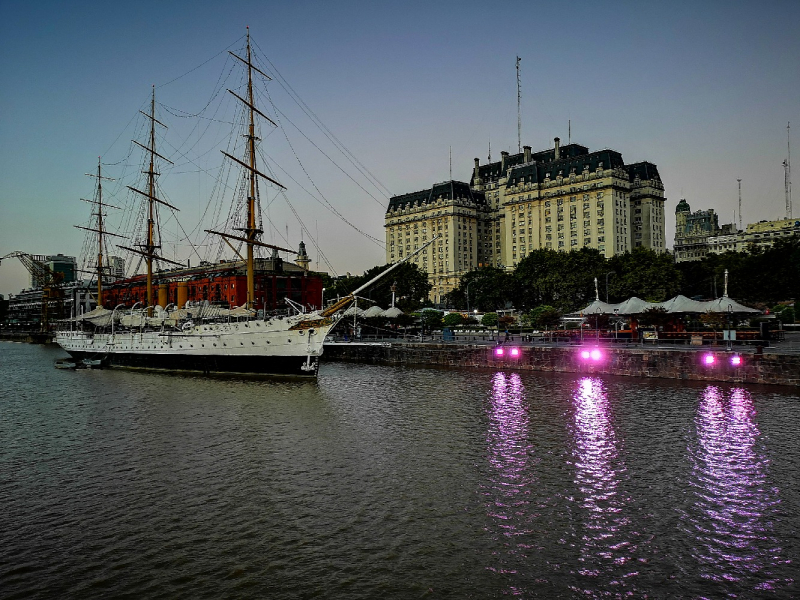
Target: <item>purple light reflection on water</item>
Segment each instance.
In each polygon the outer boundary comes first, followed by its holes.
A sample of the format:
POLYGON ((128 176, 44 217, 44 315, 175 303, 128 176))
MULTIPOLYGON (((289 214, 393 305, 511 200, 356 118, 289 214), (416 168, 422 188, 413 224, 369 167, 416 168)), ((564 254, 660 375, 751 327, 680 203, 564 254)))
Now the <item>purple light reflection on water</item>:
MULTIPOLYGON (((575 500, 581 504, 585 516, 581 526, 580 559, 582 565, 577 574, 593 579, 604 573, 619 583, 618 594, 633 594, 639 567, 639 534, 631 529, 631 520, 627 512, 628 499, 620 486, 627 469, 620 456, 619 445, 613 426, 607 394, 601 379, 586 377, 580 379, 573 396, 574 413, 572 427, 575 480, 580 496, 575 500)), ((580 585, 573 590, 581 591, 580 585)))
POLYGON ((744 389, 734 389, 726 396, 718 386, 708 386, 703 393, 695 416, 696 441, 688 447, 692 463, 690 485, 695 497, 694 503, 683 516, 686 529, 695 542, 693 555, 702 578, 720 584, 720 594, 729 593, 724 589, 735 584, 736 589, 769 590, 784 586, 790 582, 776 580, 770 573, 772 567, 786 562, 783 551, 778 545, 773 529, 780 502, 778 489, 768 483, 768 461, 756 420, 756 413, 750 394, 744 389))
POLYGON ((520 518, 520 513, 529 502, 528 498, 533 481, 534 473, 532 462, 533 446, 529 438, 529 418, 526 392, 519 374, 496 373, 492 380, 487 438, 488 461, 492 471, 485 494, 490 501, 486 506, 490 519, 494 522, 493 533, 499 539, 505 538, 506 556, 495 556, 498 564, 487 568, 498 573, 509 572, 509 563, 517 563, 515 559, 524 558, 527 548, 524 541, 525 536, 532 532, 522 527, 526 520, 520 518))

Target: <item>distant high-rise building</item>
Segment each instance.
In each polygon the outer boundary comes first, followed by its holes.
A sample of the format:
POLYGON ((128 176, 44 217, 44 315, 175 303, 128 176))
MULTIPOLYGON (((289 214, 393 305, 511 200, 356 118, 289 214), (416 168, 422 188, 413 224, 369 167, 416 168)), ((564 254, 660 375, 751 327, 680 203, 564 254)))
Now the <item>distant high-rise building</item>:
POLYGON ((113 280, 117 280, 125 278, 125 262, 124 258, 117 256, 110 256, 108 260, 109 269, 108 269, 110 278, 113 280))
POLYGON ((620 153, 609 149, 593 152, 578 144, 561 145, 557 137, 553 149, 532 153, 530 145, 514 156, 502 151, 500 161, 482 165, 476 158, 470 183, 452 181, 434 185, 428 190, 392 197, 385 217, 387 262, 396 262, 415 250, 437 232, 444 236, 413 261, 426 271, 433 286, 430 298, 437 303, 457 285, 462 275, 479 266, 494 266, 511 270, 533 250, 545 248, 560 251, 570 251, 585 247, 595 248, 608 257, 642 246, 665 252, 664 188, 656 166, 648 161, 625 165, 620 153))
MULTIPOLYGON (((63 274, 62 283, 69 283, 76 280, 77 268, 77 263, 75 257, 59 254, 55 255, 32 255, 33 260, 43 264, 53 272, 63 274)), ((32 288, 40 288, 45 283, 36 275, 31 272, 30 279, 32 288)))

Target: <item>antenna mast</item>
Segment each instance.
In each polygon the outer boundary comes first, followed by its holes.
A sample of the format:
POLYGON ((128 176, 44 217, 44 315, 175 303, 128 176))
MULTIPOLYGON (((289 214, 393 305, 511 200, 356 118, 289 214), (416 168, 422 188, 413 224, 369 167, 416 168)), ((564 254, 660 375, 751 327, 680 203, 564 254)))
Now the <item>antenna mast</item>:
POLYGON ((791 220, 792 216, 791 184, 791 167, 790 162, 791 158, 790 149, 790 123, 787 121, 787 158, 784 162, 785 178, 785 186, 786 218, 791 220))
POLYGON ((520 74, 520 63, 521 59, 518 55, 516 58, 517 92, 517 101, 518 123, 518 153, 521 153, 521 97, 520 74))
POLYGON ((740 231, 743 228, 742 223, 742 204, 741 183, 742 179, 738 177, 737 182, 738 182, 739 206, 739 227, 740 231))

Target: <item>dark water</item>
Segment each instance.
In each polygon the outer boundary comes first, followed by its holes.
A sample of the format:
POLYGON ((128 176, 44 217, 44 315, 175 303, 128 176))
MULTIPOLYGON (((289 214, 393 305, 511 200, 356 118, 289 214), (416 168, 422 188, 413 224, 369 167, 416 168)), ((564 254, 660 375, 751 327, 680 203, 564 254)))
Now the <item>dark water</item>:
POLYGON ((540 598, 604 597, 704 598, 786 598, 798 596, 800 525, 800 399, 793 390, 529 373, 427 370, 324 364, 317 382, 223 380, 115 371, 60 372, 51 367, 60 350, 0 342, 0 598, 540 598))

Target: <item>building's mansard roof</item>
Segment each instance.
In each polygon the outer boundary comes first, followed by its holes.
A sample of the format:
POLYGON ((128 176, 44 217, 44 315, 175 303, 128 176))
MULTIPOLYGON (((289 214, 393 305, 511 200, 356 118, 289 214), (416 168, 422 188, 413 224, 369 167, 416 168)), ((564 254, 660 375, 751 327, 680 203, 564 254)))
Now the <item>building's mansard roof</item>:
MULTIPOLYGON (((503 160, 479 166, 479 175, 483 182, 493 181, 504 175, 503 168, 503 160)), ((560 147, 560 160, 577 156, 588 154, 588 148, 578 144, 568 144, 560 147)), ((553 162, 555 157, 555 148, 536 152, 531 154, 531 162, 544 163, 553 162)), ((505 156, 505 169, 519 165, 525 164, 525 152, 516 154, 505 156)), ((474 171, 470 183, 474 186, 474 171)))
POLYGON ((547 162, 530 162, 512 168, 509 174, 508 185, 514 185, 520 183, 539 183, 544 182, 546 178, 554 179, 560 175, 566 178, 573 172, 579 176, 587 167, 590 172, 596 171, 602 164, 603 169, 625 167, 621 154, 615 151, 607 149, 599 151, 576 156, 571 156, 547 162))
POLYGON ((473 191, 467 182, 449 181, 435 184, 429 189, 391 197, 387 212, 415 205, 421 206, 427 204, 435 202, 439 199, 448 200, 466 200, 478 205, 486 205, 485 195, 481 192, 473 191))
POLYGON ((653 180, 660 181, 660 177, 656 165, 652 163, 644 161, 644 162, 635 163, 625 166, 625 168, 628 172, 630 181, 633 182, 637 177, 643 181, 653 180))

